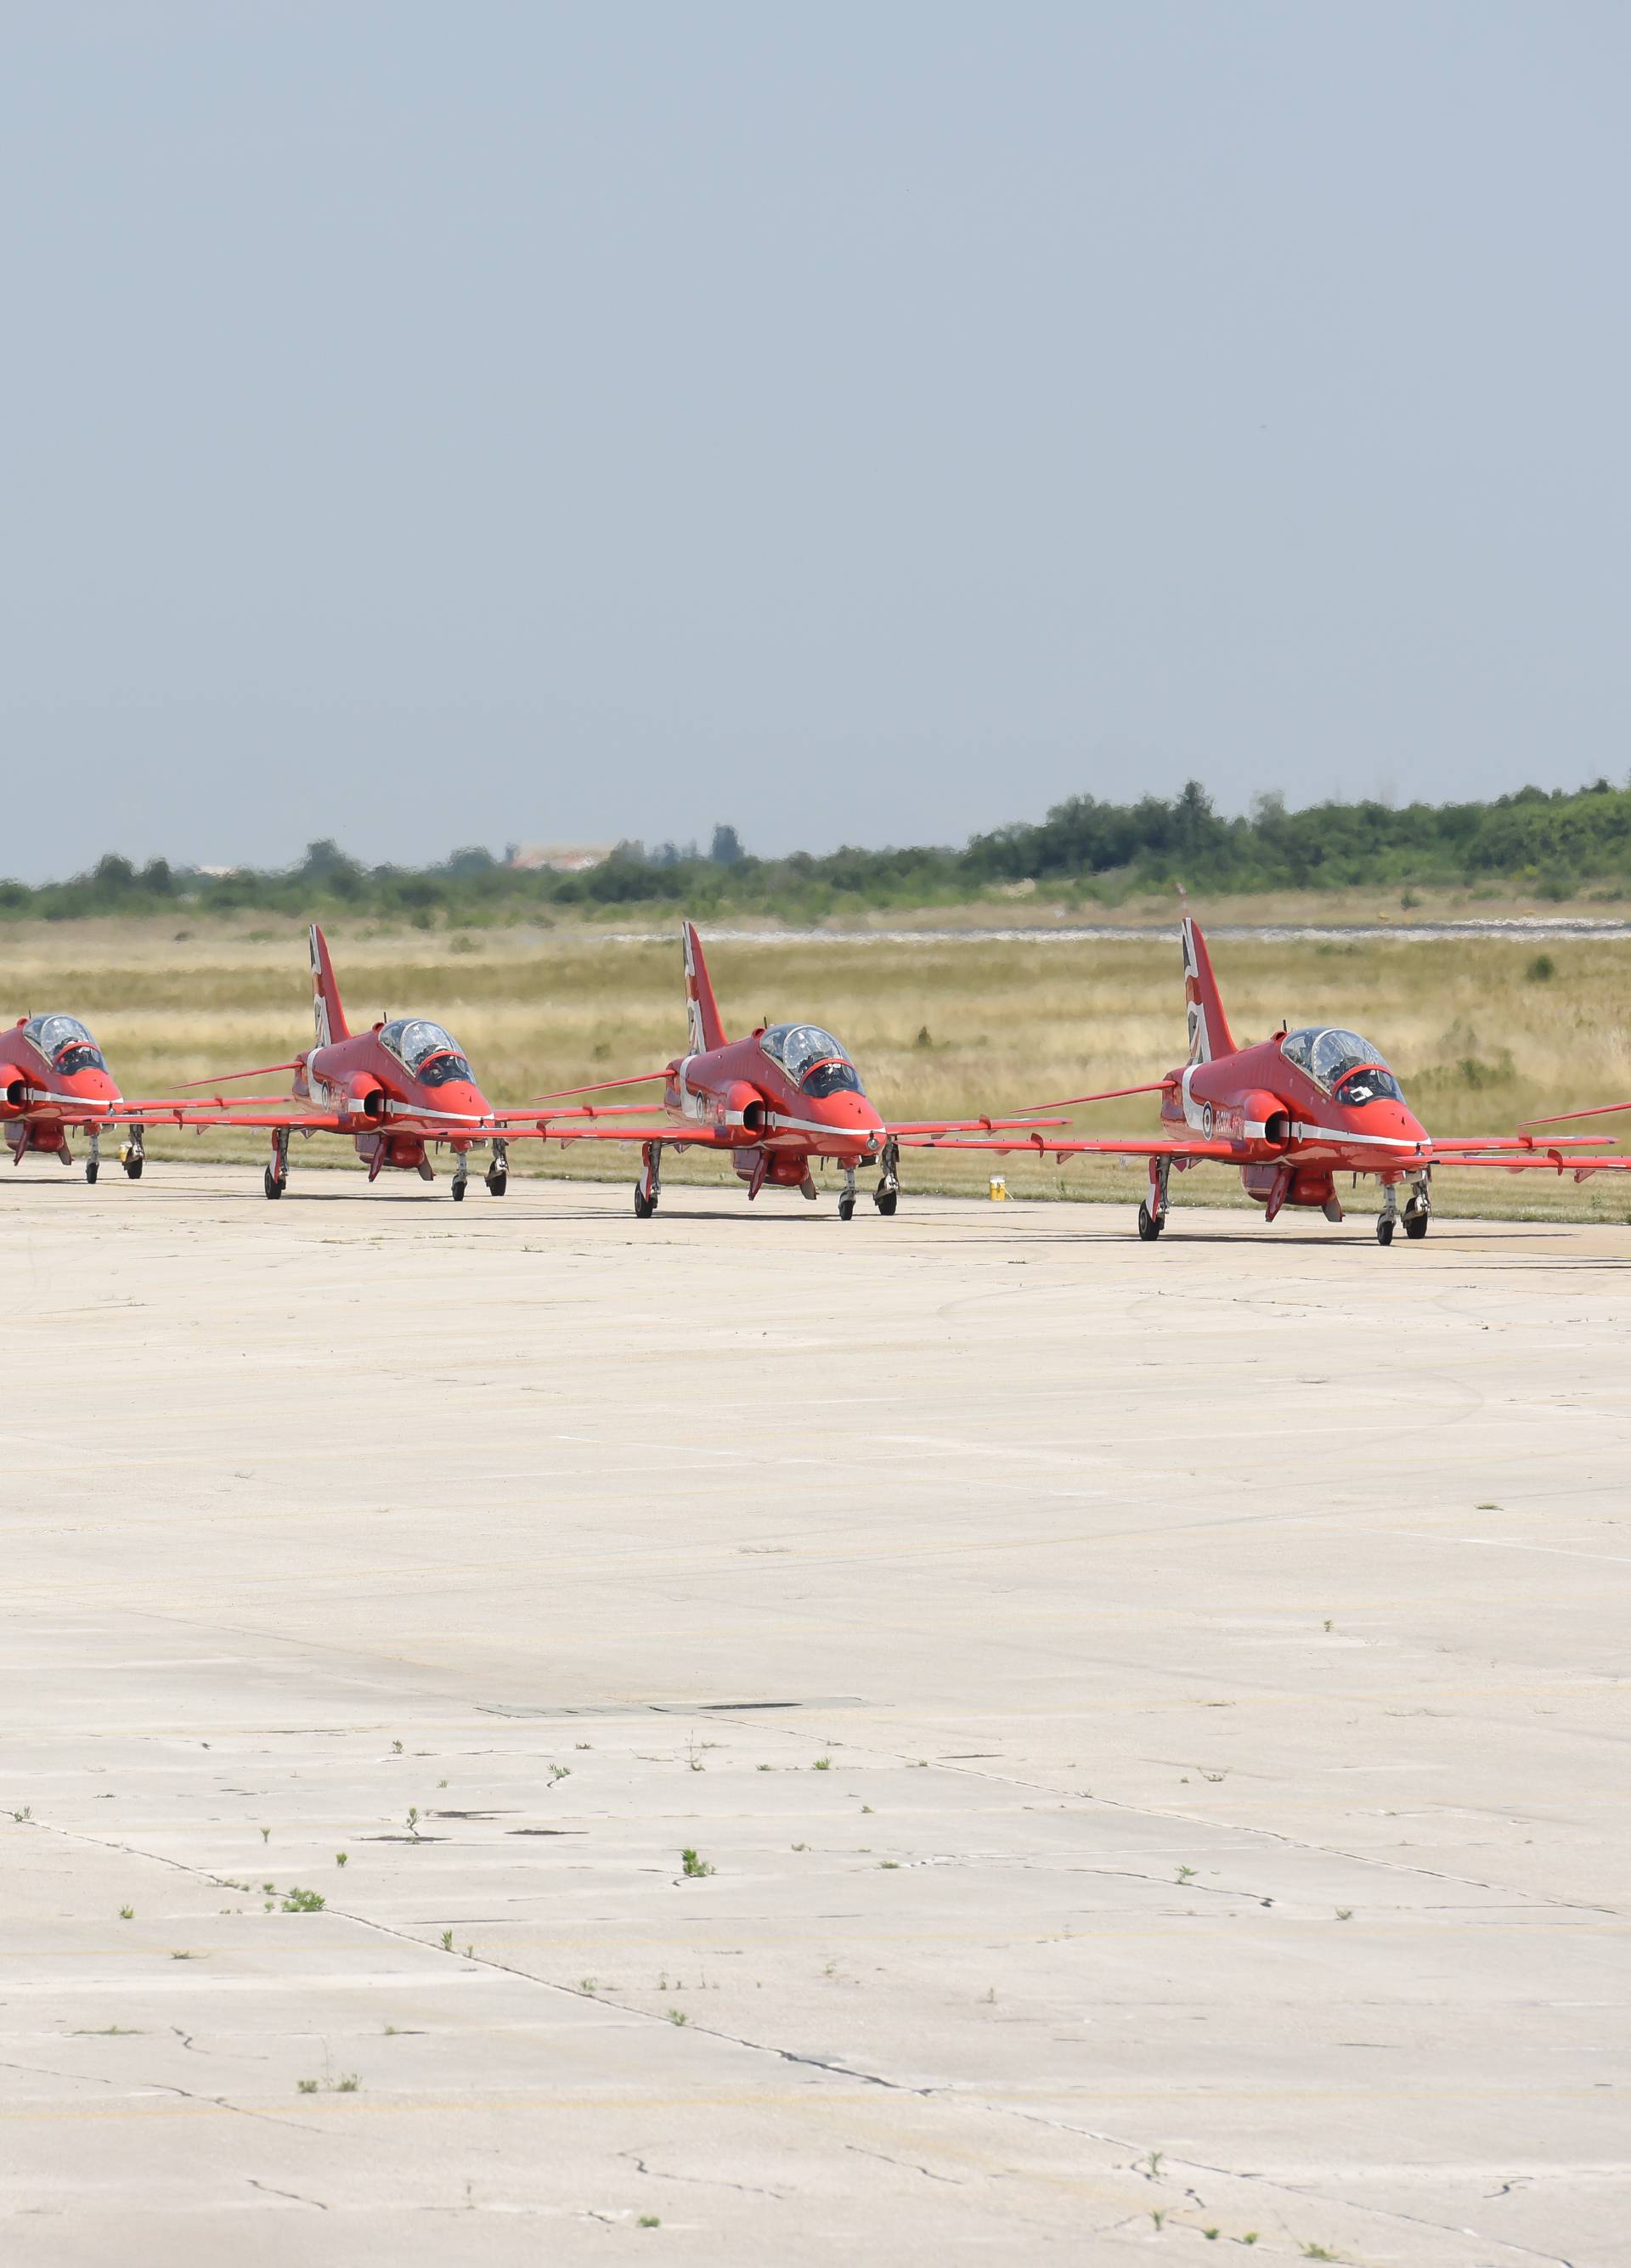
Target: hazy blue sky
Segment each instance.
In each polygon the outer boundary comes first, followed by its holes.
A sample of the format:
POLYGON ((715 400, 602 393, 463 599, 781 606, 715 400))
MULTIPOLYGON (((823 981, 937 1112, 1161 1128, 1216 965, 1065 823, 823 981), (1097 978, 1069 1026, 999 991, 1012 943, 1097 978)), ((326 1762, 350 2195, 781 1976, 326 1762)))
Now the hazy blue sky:
POLYGON ((1227 806, 1257 792, 1448 796, 1627 772, 1629 12, 1598 4, 1125 5, 447 0, 57 0, 0 16, 1 678, 6 873, 64 873, 108 848, 207 861, 283 861, 322 833, 370 858, 414 859, 470 840, 692 836, 728 818, 754 849, 961 837, 1081 790, 1118 797, 1199 777, 1227 806))

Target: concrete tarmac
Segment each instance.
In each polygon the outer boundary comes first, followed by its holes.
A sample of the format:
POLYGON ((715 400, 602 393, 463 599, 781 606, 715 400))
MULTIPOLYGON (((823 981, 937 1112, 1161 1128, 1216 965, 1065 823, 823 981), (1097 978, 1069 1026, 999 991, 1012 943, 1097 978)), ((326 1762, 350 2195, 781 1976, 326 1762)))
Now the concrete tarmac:
POLYGON ((897 1218, 687 1189, 637 1224, 624 1189, 515 1182, 504 1201, 307 1168, 269 1206, 250 1169, 152 1167, 140 1186, 26 1167, 0 1182, 0 1513, 5 1554, 0 1776, 0 2257, 24 2268, 417 2268, 422 2264, 1070 2261, 1252 2257, 1470 2268, 1631 2262, 1627 1787, 1631 1445, 1625 1328, 1631 1229, 1437 1222, 1425 1244, 1376 1248, 1368 1218, 1340 1226, 1184 1209, 1153 1248, 1118 1209, 904 1200, 897 1218))

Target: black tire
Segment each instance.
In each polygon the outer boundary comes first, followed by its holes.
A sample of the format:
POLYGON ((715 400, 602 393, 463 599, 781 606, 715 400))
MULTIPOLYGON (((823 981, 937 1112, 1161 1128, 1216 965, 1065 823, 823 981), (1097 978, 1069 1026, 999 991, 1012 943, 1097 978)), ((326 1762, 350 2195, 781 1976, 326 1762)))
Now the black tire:
POLYGON ((1140 1241, 1154 1241, 1160 1236, 1162 1223, 1161 1218, 1151 1214, 1147 1201, 1141 1201, 1137 1218, 1138 1234, 1140 1241))
POLYGON ((634 1212, 637 1219, 645 1219, 651 1218, 655 1209, 653 1199, 647 1197, 642 1184, 637 1182, 634 1190, 634 1212))
POLYGON ((466 1195, 467 1182, 463 1179, 456 1177, 451 1183, 450 1193, 454 1202, 461 1202, 466 1195))
POLYGON ((507 1174, 503 1172, 496 1173, 490 1172, 485 1177, 485 1184, 493 1197, 502 1197, 506 1193, 507 1187, 507 1174))
POLYGON ((86 1160, 85 1175, 86 1183, 94 1185, 98 1179, 99 1168, 99 1161, 93 1158, 86 1160))
POLYGON ((263 1182, 264 1193, 267 1200, 276 1200, 280 1198, 284 1192, 284 1184, 282 1179, 274 1174, 271 1167, 268 1166, 264 1170, 263 1182))
POLYGON ((884 1217, 892 1217, 897 1211, 898 1192, 894 1190, 887 1190, 877 1193, 875 1200, 878 1212, 884 1217))
POLYGON ((1425 1212, 1406 1215, 1403 1224, 1406 1238, 1412 1241, 1420 1241, 1425 1237, 1428 1232, 1429 1216, 1425 1212))
POLYGON ((1393 1237, 1395 1224, 1395 1219, 1387 1215, 1378 1217, 1376 1232, 1378 1243, 1384 1248, 1390 1246, 1393 1237))
POLYGON ((839 1220, 846 1223, 852 1219, 856 1204, 855 1195, 846 1192, 839 1196, 838 1203, 838 1213, 839 1220))
POLYGON ((139 1156, 126 1161, 124 1168, 129 1178, 133 1181, 139 1180, 142 1176, 145 1159, 139 1156))

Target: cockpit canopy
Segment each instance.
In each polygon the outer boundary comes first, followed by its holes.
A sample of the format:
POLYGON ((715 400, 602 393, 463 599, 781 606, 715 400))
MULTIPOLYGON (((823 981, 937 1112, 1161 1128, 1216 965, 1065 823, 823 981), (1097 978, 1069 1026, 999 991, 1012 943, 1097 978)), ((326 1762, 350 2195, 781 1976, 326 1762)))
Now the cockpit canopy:
POLYGON ((1323 1092, 1349 1107, 1360 1107, 1383 1098, 1403 1101, 1402 1089, 1387 1066, 1378 1048, 1360 1035, 1347 1029, 1305 1027, 1288 1034, 1281 1043, 1281 1054, 1310 1079, 1323 1092))
POLYGON ((440 1025, 424 1020, 402 1019, 386 1024, 378 1034, 380 1041, 402 1064, 411 1078, 424 1086, 436 1087, 453 1082, 474 1083, 470 1065, 454 1039, 440 1025))
POLYGON ((807 1024, 787 1024, 771 1027, 760 1035, 760 1046, 797 1089, 816 1100, 844 1091, 864 1094, 865 1090, 852 1059, 834 1036, 821 1027, 807 1024))
POLYGON ((58 1074, 68 1075, 87 1070, 106 1070, 105 1058, 91 1034, 78 1020, 65 1014, 47 1014, 33 1018, 24 1026, 24 1034, 58 1074))

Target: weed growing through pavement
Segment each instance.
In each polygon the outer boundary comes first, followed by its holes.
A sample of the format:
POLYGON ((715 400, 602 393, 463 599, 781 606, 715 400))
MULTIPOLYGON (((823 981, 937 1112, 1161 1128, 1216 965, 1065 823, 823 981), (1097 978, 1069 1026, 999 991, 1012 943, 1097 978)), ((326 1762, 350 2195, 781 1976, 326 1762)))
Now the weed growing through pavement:
POLYGON ((343 1868, 348 1864, 348 1854, 344 1852, 339 1852, 335 1854, 335 1862, 337 1867, 343 1868))
POLYGON ((831 1760, 830 1756, 823 1756, 814 1760, 810 1769, 820 1771, 830 1771, 831 1766, 831 1760))
POLYGON ((689 2013, 671 2006, 668 2012, 669 2021, 676 2027, 683 2027, 689 2022, 689 2013))
POLYGON ((268 1826, 262 1826, 259 1830, 262 1835, 263 1845, 269 1843, 271 1830, 268 1826))
POLYGON ((282 1900, 282 1910, 287 1912, 315 1912, 322 1910, 326 1903, 323 1896, 312 1890, 292 1887, 282 1900))
POLYGON ((553 1761, 549 1767, 551 1779, 557 1782, 571 1775, 572 1768, 553 1761))
POLYGON ((442 1930, 441 1936, 441 1948, 445 1951, 451 1952, 453 1948, 453 1931, 449 1928, 442 1930))
POLYGON ((1196 1871, 1192 1867, 1186 1865, 1180 1865, 1177 1872, 1177 1880, 1180 1884, 1186 1883, 1193 1878, 1196 1871))
POLYGON ((898 1862, 885 1859, 880 1862, 880 1870, 898 1870, 898 1862))
POLYGON ((688 1847, 682 1852, 682 1867, 684 1876, 689 1879, 698 1879, 711 1874, 715 1871, 712 1864, 701 1860, 696 1849, 688 1847))
POLYGON ((644 2214, 638 2217, 637 2227, 643 2228, 656 2228, 661 2226, 659 2217, 653 2215, 644 2214))
POLYGON ((134 1918, 134 1908, 129 1905, 124 1905, 119 1911, 121 1918, 128 1920, 134 1918))
POLYGON ((398 1755, 403 1754, 403 1743, 400 1739, 393 1740, 392 1748, 393 1753, 398 1755))

